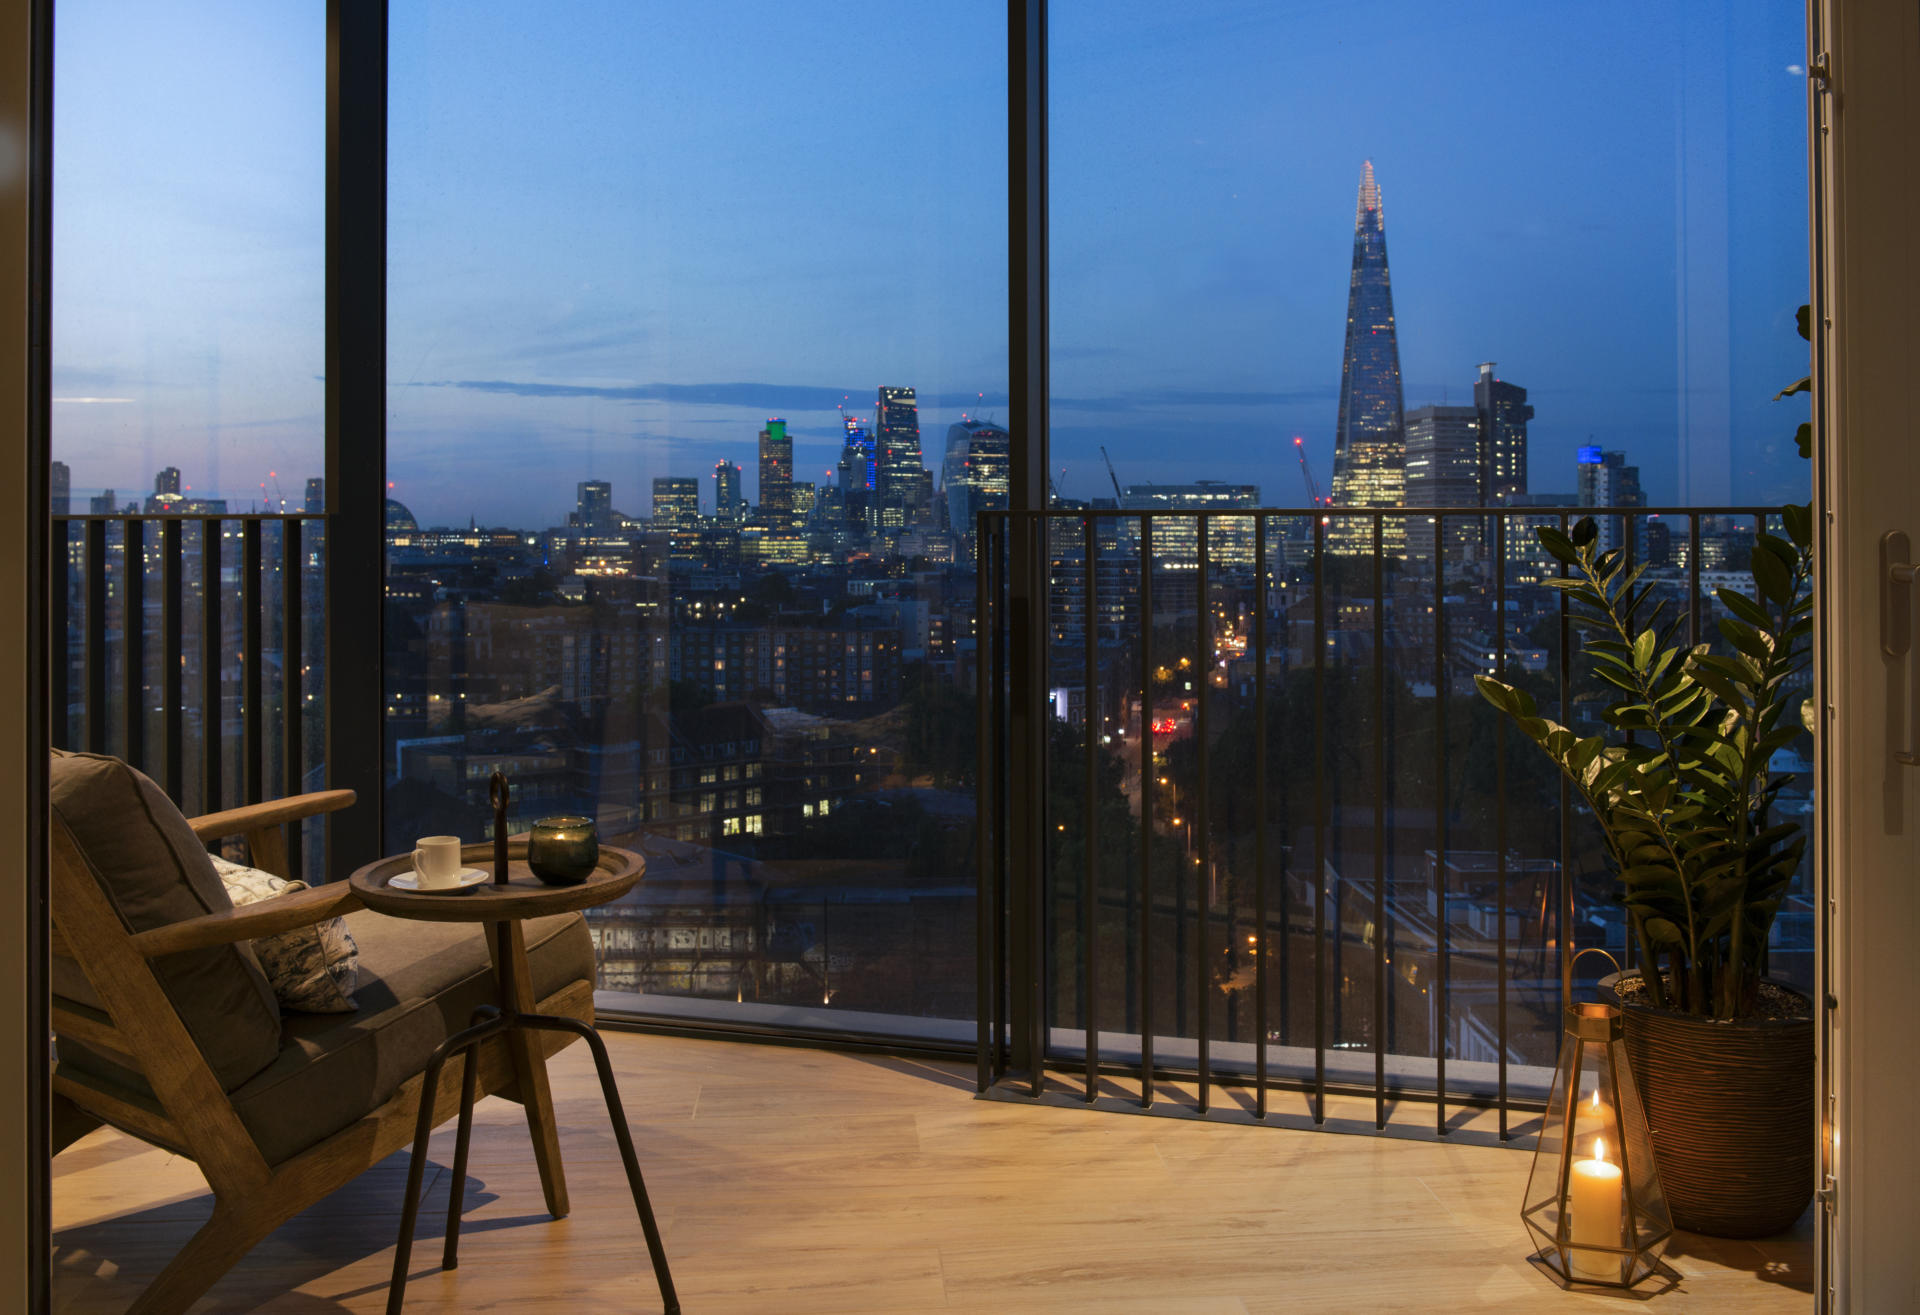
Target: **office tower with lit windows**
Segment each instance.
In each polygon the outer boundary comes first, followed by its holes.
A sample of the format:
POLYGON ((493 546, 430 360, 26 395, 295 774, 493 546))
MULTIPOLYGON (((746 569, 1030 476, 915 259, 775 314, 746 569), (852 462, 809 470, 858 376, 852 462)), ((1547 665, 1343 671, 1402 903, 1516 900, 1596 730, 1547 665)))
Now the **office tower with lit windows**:
POLYGON ((915 391, 912 387, 881 386, 878 390, 874 429, 876 456, 876 492, 879 509, 878 526, 885 532, 894 532, 905 526, 923 522, 930 507, 921 503, 923 498, 930 502, 930 487, 925 478, 915 391))
MULTIPOLYGON (((1425 406, 1405 413, 1405 506, 1410 507, 1474 507, 1483 503, 1481 478, 1483 445, 1480 412, 1475 406, 1425 406)), ((1480 520, 1458 517, 1440 524, 1446 564, 1454 565, 1479 557, 1483 536, 1480 520)), ((1420 570, 1431 573, 1434 563, 1434 524, 1431 519, 1415 516, 1407 524, 1408 559, 1420 570)))
POLYGON ((1010 433, 1007 429, 988 421, 968 418, 951 425, 948 432, 942 474, 949 529, 963 543, 966 560, 972 559, 979 511, 1007 508, 1009 492, 1010 433))
POLYGON ((874 441, 856 417, 844 417, 845 442, 837 473, 841 512, 848 529, 862 535, 871 530, 877 465, 874 441))
POLYGON ((154 484, 154 495, 180 495, 182 491, 182 477, 180 469, 174 466, 167 466, 156 474, 154 484))
POLYGON ((688 476, 655 477, 652 486, 651 527, 656 534, 664 533, 667 538, 670 559, 677 562, 693 561, 699 558, 700 538, 699 488, 698 477, 688 476))
POLYGON ((577 528, 590 533, 606 533, 612 531, 611 483, 603 480, 587 480, 577 484, 577 502, 574 520, 577 528))
POLYGON ((305 481, 304 514, 311 516, 324 515, 326 508, 323 477, 310 477, 305 481))
POLYGON ((1526 389, 1494 377, 1495 362, 1484 362, 1479 367, 1479 376, 1474 385, 1474 407, 1478 414, 1481 446, 1480 505, 1499 505, 1528 492, 1528 423, 1536 412, 1527 402, 1526 389))
POLYGON ((759 518, 768 528, 783 531, 791 527, 793 508, 792 490, 793 476, 792 440, 786 429, 786 420, 771 417, 758 435, 759 473, 759 518))
MULTIPOLYGON (((1380 190, 1370 160, 1363 167, 1357 201, 1348 311, 1337 424, 1331 502, 1337 507, 1399 507, 1403 505, 1405 444, 1402 385, 1380 190)), ((1365 518, 1335 517, 1329 529, 1330 544, 1336 552, 1362 554, 1372 552, 1372 525, 1365 518)), ((1385 524, 1384 547, 1389 556, 1399 556, 1404 548, 1404 519, 1391 517, 1385 524)))
POLYGON ((715 493, 715 519, 724 524, 738 524, 745 519, 745 502, 741 492, 741 467, 737 464, 723 460, 715 465, 713 476, 715 493))
MULTIPOLYGON (((1201 479, 1191 484, 1149 484, 1125 486, 1120 504, 1123 509, 1144 512, 1225 511, 1257 508, 1261 503, 1259 486, 1201 479)), ((1207 560, 1211 569, 1251 569, 1255 562, 1255 522, 1249 517, 1215 517, 1208 522, 1207 560)), ((1199 562, 1198 519, 1170 515, 1155 522, 1153 529, 1153 563, 1156 571, 1197 571, 1199 562)), ((1138 535, 1137 522, 1123 521, 1123 532, 1138 535)))
POLYGON ((50 466, 51 515, 64 516, 70 514, 71 496, 71 482, 70 469, 66 463, 54 460, 50 466))
MULTIPOLYGON (((1605 451, 1597 445, 1582 445, 1577 452, 1578 505, 1587 508, 1605 507, 1624 508, 1645 506, 1645 497, 1640 482, 1638 466, 1626 465, 1626 453, 1618 451, 1605 451)), ((1603 551, 1621 547, 1626 543, 1627 516, 1604 516, 1596 518, 1599 532, 1598 547, 1603 551)), ((1636 547, 1643 547, 1645 541, 1636 533, 1636 547)))

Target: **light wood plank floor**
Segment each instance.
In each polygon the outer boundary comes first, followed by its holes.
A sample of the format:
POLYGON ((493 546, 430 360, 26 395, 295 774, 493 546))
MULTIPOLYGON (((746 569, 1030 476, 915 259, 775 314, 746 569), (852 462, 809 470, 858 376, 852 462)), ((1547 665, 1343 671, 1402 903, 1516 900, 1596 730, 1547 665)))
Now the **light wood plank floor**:
MULTIPOLYGON (((1297 1312, 1599 1310, 1609 1297, 1561 1292, 1529 1268, 1517 1210, 1531 1156, 1520 1150, 1136 1117, 974 1100, 970 1069, 889 1058, 620 1034, 608 1039, 686 1312, 848 1315, 949 1311, 1140 1315, 1274 1315, 1297 1312)), ((653 1282, 586 1049, 575 1044, 551 1063, 574 1213, 560 1222, 545 1216, 519 1108, 493 1099, 478 1109, 459 1271, 438 1270, 453 1127, 437 1133, 407 1307, 417 1312, 657 1311, 653 1282)), ((103 1130, 60 1155, 54 1166, 55 1311, 119 1311, 205 1217, 211 1200, 193 1165, 103 1130)), ((406 1159, 398 1155, 276 1232, 226 1277, 200 1309, 322 1315, 383 1309, 406 1159)), ((1656 1310, 1752 1314, 1811 1311, 1810 1230, 1806 1220, 1794 1235, 1756 1245, 1681 1237, 1668 1257, 1683 1279, 1656 1310)))

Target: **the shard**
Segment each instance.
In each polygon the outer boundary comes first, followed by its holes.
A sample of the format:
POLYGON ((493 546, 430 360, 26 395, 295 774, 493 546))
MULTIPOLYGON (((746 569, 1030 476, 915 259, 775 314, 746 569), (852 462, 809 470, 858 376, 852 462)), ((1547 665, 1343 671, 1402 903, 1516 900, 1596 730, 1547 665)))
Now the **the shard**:
MULTIPOLYGON (((1363 165, 1357 201, 1351 278, 1334 459, 1331 503, 1344 507, 1401 507, 1404 502, 1405 441, 1402 385, 1380 192, 1370 160, 1363 165)), ((1353 554, 1373 551, 1373 526, 1368 518, 1336 517, 1328 529, 1333 550, 1353 554)), ((1382 546, 1389 557, 1404 555, 1405 518, 1386 518, 1382 546)))

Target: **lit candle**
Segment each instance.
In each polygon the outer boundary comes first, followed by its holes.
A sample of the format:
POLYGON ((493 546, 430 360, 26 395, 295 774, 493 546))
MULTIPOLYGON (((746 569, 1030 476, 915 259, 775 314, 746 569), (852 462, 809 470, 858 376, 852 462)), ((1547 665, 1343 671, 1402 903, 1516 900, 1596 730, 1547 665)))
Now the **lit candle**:
POLYGON ((1612 1107, 1602 1101, 1600 1089, 1596 1086, 1587 1102, 1583 1102, 1577 1107, 1576 1118, 1579 1123, 1579 1133, 1583 1135, 1609 1137, 1618 1135, 1614 1126, 1614 1112, 1612 1107))
POLYGON ((1573 1163, 1568 1188, 1570 1277, 1581 1280, 1614 1283, 1621 1282, 1621 1255, 1590 1249, 1596 1246, 1617 1248, 1621 1247, 1622 1175, 1620 1167, 1607 1161, 1605 1138, 1595 1138, 1594 1157, 1573 1163))

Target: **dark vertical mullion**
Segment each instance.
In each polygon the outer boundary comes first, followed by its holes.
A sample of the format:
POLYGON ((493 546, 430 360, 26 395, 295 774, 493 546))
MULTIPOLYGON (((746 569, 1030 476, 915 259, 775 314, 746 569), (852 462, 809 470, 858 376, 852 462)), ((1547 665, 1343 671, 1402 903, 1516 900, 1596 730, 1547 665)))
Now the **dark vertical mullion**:
POLYGON ((183 521, 177 517, 169 517, 161 524, 161 696, 165 733, 165 789, 175 801, 182 800, 185 786, 184 717, 184 620, 183 521))
POLYGON ((1211 974, 1209 937, 1211 909, 1210 891, 1211 883, 1210 849, 1208 708, 1212 666, 1208 558, 1208 516, 1196 516, 1197 554, 1197 589, 1196 718, 1195 725, 1198 774, 1195 815, 1191 822, 1195 854, 1194 870, 1196 918, 1195 958, 1197 1045, 1197 1111, 1204 1115, 1210 1107, 1211 974))
POLYGON ((1154 1076, 1153 943, 1151 931, 1154 913, 1152 873, 1153 803, 1154 776, 1151 684, 1152 660, 1152 515, 1141 514, 1141 533, 1139 609, 1140 727, 1139 765, 1140 781, 1140 839, 1139 868, 1141 919, 1139 929, 1139 1030, 1141 1053, 1141 1108, 1152 1107, 1154 1076))
MULTIPOLYGON (((302 793, 304 773, 303 715, 306 665, 303 644, 303 628, 304 558, 302 551, 306 522, 303 518, 282 521, 281 595, 282 599, 282 710, 283 792, 289 796, 302 793)), ((289 876, 299 879, 303 874, 305 824, 295 824, 292 829, 293 842, 288 853, 289 876)))
POLYGON ((221 519, 205 516, 199 520, 201 536, 201 585, 202 631, 200 641, 202 719, 201 730, 202 750, 203 812, 218 812, 223 806, 223 742, 224 722, 221 703, 223 636, 221 519))
POLYGON ((260 519, 250 517, 242 523, 242 561, 240 579, 243 662, 242 701, 244 803, 258 802, 266 797, 264 777, 266 725, 263 696, 263 621, 265 589, 260 519))
POLYGON ((145 599, 146 539, 144 522, 130 518, 123 524, 122 545, 122 607, 123 700, 125 723, 125 760, 145 772, 152 766, 146 761, 145 674, 145 599))
POLYGON ((1444 515, 1436 512, 1434 519, 1434 580, 1435 778, 1435 829, 1438 971, 1435 1032, 1433 1042, 1436 1061, 1436 1132, 1443 1137, 1447 1134, 1446 1061, 1450 1016, 1450 961, 1447 789, 1447 665, 1446 661, 1444 515))
POLYGON ((331 862, 344 872, 384 853, 384 616, 385 398, 387 239, 388 6, 385 0, 328 0, 325 381, 327 550, 323 663, 327 785, 357 791, 356 807, 328 816, 331 862), (353 627, 354 649, 371 660, 339 661, 335 624, 353 627))
POLYGON ((1314 659, 1314 797, 1314 913, 1314 1123, 1324 1123, 1326 1114, 1325 1053, 1326 1049, 1325 888, 1327 837, 1325 782, 1328 769, 1325 718, 1325 650, 1326 646, 1325 587, 1326 515, 1316 515, 1313 522, 1314 546, 1314 604, 1313 627, 1314 659))
POLYGON ((1083 521, 1084 588, 1083 593, 1083 646, 1084 668, 1083 718, 1085 789, 1083 843, 1085 847, 1083 913, 1081 956, 1083 968, 1082 1001, 1085 1029, 1085 1099, 1091 1104, 1098 1096, 1097 946, 1099 817, 1098 812, 1098 732, 1097 728, 1098 680, 1096 642, 1097 590, 1096 586, 1097 518, 1089 514, 1083 521))
MULTIPOLYGON (((1504 716, 1494 719, 1495 783, 1495 847, 1497 915, 1497 945, 1496 1002, 1498 1136, 1501 1141, 1508 1141, 1508 1018, 1507 1014, 1508 956, 1507 905, 1507 725, 1504 716)), ((1497 513, 1494 520, 1496 628, 1495 677, 1503 681, 1507 679, 1507 644, 1505 516, 1497 513)))
MULTIPOLYGON (((1385 1058, 1388 1045, 1387 1006, 1385 864, 1386 800, 1386 642, 1384 586, 1384 513, 1376 511, 1372 517, 1373 660, 1372 721, 1373 844, 1372 873, 1374 900, 1374 1095, 1376 1128, 1384 1128, 1386 1121, 1386 1091, 1385 1058)), ((1335 936, 1345 937, 1343 928, 1336 924, 1335 936)))
MULTIPOLYGON (((1047 17, 1045 0, 1008 0, 1008 221, 1010 449, 1009 506, 1018 515, 1046 508, 1048 442, 1047 17)), ((1042 1090, 1046 1031, 1044 1000, 1046 930, 1045 885, 1046 720, 1045 709, 1047 594, 1045 518, 1027 517, 1010 538, 1009 797, 1012 861, 1009 871, 1014 990, 1014 1064, 1025 1064, 1034 1096, 1042 1090)))
POLYGON ((1007 572, 1011 525, 1005 516, 994 519, 995 538, 992 546, 990 592, 994 616, 991 666, 994 763, 991 770, 994 829, 993 874, 994 1045, 996 1053, 995 1078, 1004 1076, 1012 1060, 1013 1037, 1010 992, 1010 810, 1007 762, 1009 747, 1008 670, 1010 593, 1007 572))
POLYGON ((1267 831, 1268 821, 1267 760, 1267 661, 1265 615, 1268 595, 1265 515, 1255 517, 1255 584, 1252 638, 1255 649, 1255 772, 1254 795, 1255 859, 1254 863, 1255 901, 1255 1055, 1256 1117, 1265 1118, 1268 1110, 1268 995, 1267 966, 1269 926, 1267 889, 1268 877, 1267 831))
POLYGON ((85 664, 86 694, 84 742, 90 752, 103 754, 109 751, 109 662, 107 633, 108 585, 107 552, 107 519, 97 517, 86 522, 86 575, 85 664))

